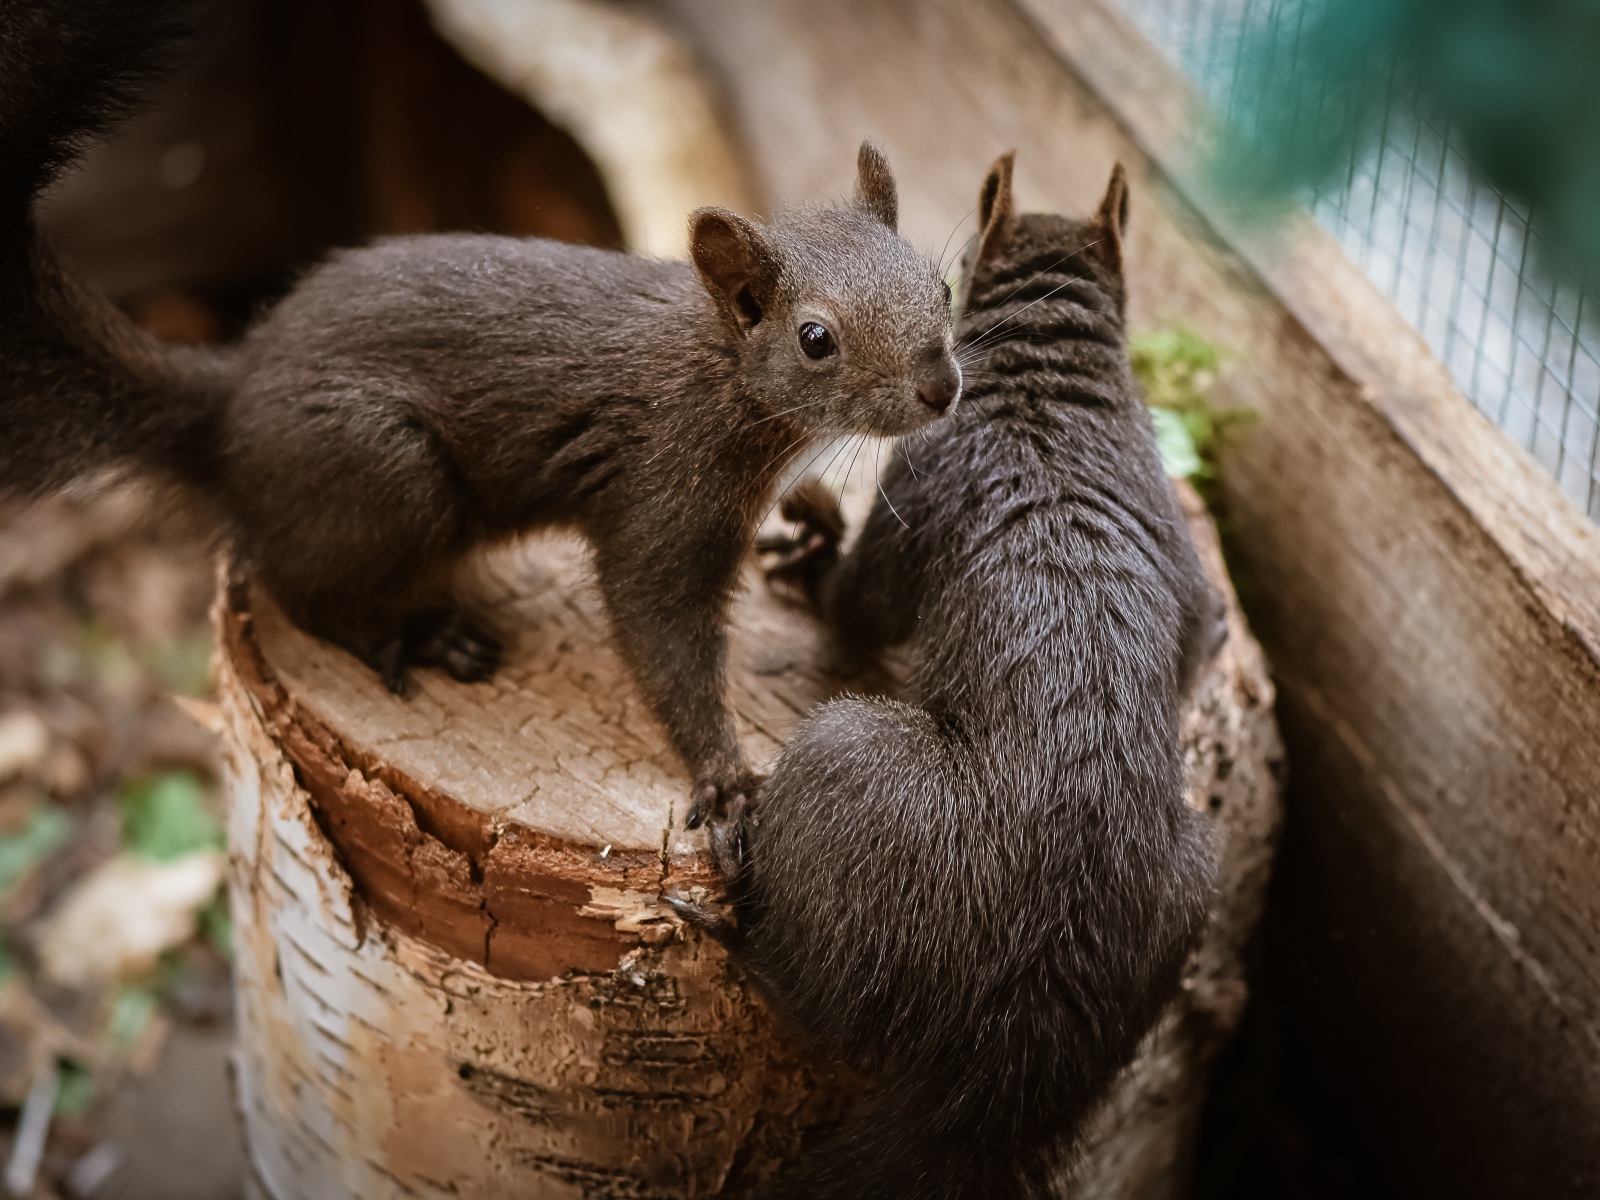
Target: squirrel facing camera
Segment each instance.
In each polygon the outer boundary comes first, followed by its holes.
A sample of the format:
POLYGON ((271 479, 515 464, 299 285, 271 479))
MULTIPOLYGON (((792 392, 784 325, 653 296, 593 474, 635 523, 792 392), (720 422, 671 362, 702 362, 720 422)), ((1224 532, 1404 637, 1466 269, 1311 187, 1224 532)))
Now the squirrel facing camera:
POLYGON ((701 208, 690 219, 690 255, 703 283, 738 340, 739 356, 754 389, 773 410, 792 414, 815 429, 835 434, 870 433, 887 436, 904 434, 949 411, 961 392, 961 374, 952 352, 949 288, 896 231, 897 193, 892 171, 882 153, 868 141, 860 147, 855 195, 849 208, 798 210, 765 229, 722 208, 701 208))
POLYGON ((461 234, 404 237, 330 255, 233 348, 197 349, 159 343, 72 275, 34 234, 32 201, 89 139, 124 114, 170 59, 183 3, 17 0, 0 14, 0 492, 38 495, 103 467, 133 468, 187 486, 215 515, 237 558, 297 625, 353 653, 402 694, 415 667, 436 667, 466 683, 489 676, 501 658, 501 631, 458 605, 447 585, 457 563, 483 544, 549 525, 576 527, 593 543, 596 575, 624 657, 710 810, 754 790, 725 704, 726 607, 760 515, 783 465, 818 437, 909 432, 952 410, 960 391, 948 292, 934 265, 896 234, 894 177, 877 149, 862 146, 854 200, 787 213, 764 225, 715 208, 691 217, 692 265, 540 240, 461 234))
POLYGON ((1119 168, 1089 219, 1014 212, 1009 154, 994 165, 980 193, 981 235, 969 259, 959 341, 983 368, 959 413, 896 453, 854 548, 839 552, 844 524, 831 494, 801 486, 787 504, 802 533, 779 551, 774 575, 802 586, 851 658, 906 644, 909 679, 901 699, 846 697, 821 704, 795 731, 757 796, 709 825, 710 848, 727 882, 734 920, 681 901, 677 911, 724 942, 819 1059, 874 1078, 876 1084, 830 1137, 759 1193, 763 1200, 1010 1200, 1050 1194, 1053 1170, 1177 987, 1184 958, 1203 926, 1215 868, 1208 822, 1185 804, 1177 718, 1184 689, 1218 644, 1219 599, 1204 576, 1124 350, 1122 254, 1128 194, 1119 168))

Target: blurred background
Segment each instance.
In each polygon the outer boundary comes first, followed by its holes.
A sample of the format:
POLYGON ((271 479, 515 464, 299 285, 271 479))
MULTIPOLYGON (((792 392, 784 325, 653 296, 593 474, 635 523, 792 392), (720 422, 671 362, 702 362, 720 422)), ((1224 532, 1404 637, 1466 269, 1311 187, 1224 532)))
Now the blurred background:
POLYGON ((1192 167, 1198 183, 1255 222, 1270 222, 1300 204, 1334 237, 1446 367, 1463 395, 1556 478, 1573 502, 1600 521, 1600 332, 1589 287, 1600 264, 1600 90, 1600 7, 1562 0, 1450 2, 1446 0, 1117 0, 1117 7, 1190 78, 1205 104, 1211 128, 1192 167))

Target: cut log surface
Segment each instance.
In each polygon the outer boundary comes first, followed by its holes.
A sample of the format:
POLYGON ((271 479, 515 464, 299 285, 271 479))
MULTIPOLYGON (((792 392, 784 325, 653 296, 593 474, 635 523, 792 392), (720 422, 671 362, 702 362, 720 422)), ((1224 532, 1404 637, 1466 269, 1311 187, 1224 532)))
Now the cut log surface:
MULTIPOLYGON (((396 1197, 666 1198, 746 1195, 799 1150, 805 1132, 838 1117, 855 1085, 809 1065, 718 946, 681 926, 657 900, 662 890, 713 896, 718 885, 699 836, 681 829, 689 781, 616 657, 580 541, 554 537, 534 540, 483 571, 491 609, 510 642, 507 666, 491 683, 468 686, 422 671, 405 700, 387 694, 364 666, 291 626, 261 592, 241 583, 223 588, 217 607, 219 689, 226 719, 230 854, 240 1032, 236 1080, 256 1196, 273 1200, 396 1197)), ((1211 1057, 1236 1019, 1245 994, 1239 951, 1260 910, 1277 816, 1271 686, 1235 607, 1230 640, 1184 716, 1192 803, 1215 816, 1224 832, 1224 881, 1208 935, 1178 999, 1092 1132, 1072 1190, 1086 1195, 1155 1196, 1182 1172, 1211 1057)), ((842 690, 892 690, 892 676, 835 678, 815 623, 751 577, 734 610, 730 692, 747 755, 758 767, 773 760, 789 730, 819 701, 842 690)), ((1219 583, 1224 580, 1209 521, 1191 504, 1194 529, 1219 583)))

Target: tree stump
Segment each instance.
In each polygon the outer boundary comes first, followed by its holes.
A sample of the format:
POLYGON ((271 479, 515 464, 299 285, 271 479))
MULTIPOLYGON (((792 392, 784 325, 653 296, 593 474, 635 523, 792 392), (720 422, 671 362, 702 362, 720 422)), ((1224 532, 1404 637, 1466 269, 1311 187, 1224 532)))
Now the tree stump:
MULTIPOLYGON (((402 1197, 675 1198, 747 1195, 799 1150, 805 1130, 838 1118, 854 1085, 809 1065, 717 945, 680 925, 656 899, 661 891, 717 888, 700 836, 681 830, 688 781, 616 658, 579 541, 548 536, 502 556, 486 573, 510 647, 507 667, 492 683, 468 686, 421 672, 408 700, 391 697, 362 665, 291 627, 264 594, 242 582, 223 586, 217 604, 219 693, 224 714, 239 1032, 235 1080, 256 1197, 271 1200, 402 1197)), ((1231 638, 1184 719, 1193 802, 1216 815, 1226 835, 1224 882, 1208 937, 1180 997, 1097 1126, 1073 1188, 1092 1195, 1155 1196, 1182 1172, 1211 1054, 1236 1019, 1244 994, 1239 948, 1259 912, 1277 809, 1268 761, 1277 755, 1266 672, 1234 607, 1231 638)), ((772 760, 787 733, 816 702, 844 687, 892 689, 893 677, 842 680, 828 676, 815 623, 752 580, 735 606, 731 692, 746 750, 756 765, 772 760)), ((1219 582, 1224 582, 1209 521, 1194 507, 1196 534, 1219 582)))

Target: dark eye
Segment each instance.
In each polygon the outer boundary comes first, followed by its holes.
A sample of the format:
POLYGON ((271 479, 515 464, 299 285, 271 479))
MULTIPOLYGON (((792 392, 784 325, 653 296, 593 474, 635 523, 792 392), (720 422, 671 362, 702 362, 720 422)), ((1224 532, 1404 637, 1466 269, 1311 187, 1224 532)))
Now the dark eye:
POLYGON ((950 306, 953 301, 953 294, 949 282, 941 279, 941 284, 943 289, 944 299, 946 306, 950 306))
POLYGON ((799 340, 801 347, 806 356, 814 360, 821 360, 836 353, 836 345, 832 334, 821 325, 815 322, 806 322, 799 329, 799 340))

